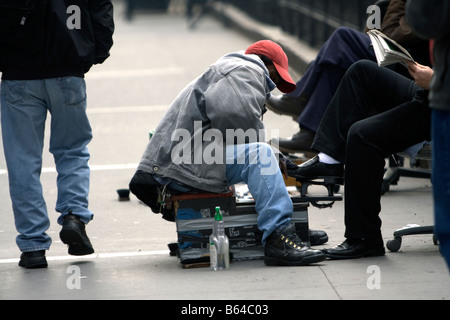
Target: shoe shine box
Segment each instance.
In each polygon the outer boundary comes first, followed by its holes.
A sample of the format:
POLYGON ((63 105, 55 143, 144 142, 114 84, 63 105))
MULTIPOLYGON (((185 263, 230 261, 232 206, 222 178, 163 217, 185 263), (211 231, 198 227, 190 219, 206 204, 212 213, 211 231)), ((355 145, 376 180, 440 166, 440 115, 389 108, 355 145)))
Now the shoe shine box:
MULTIPOLYGON (((220 207, 223 214, 223 219, 225 227, 225 234, 229 237, 231 259, 234 261, 262 259, 264 255, 264 248, 261 243, 262 233, 257 226, 257 215, 254 200, 237 200, 233 191, 227 194, 186 194, 170 197, 174 204, 176 225, 178 240, 178 254, 181 264, 209 263, 209 245, 208 240, 212 230, 215 207, 220 207)), ((309 232, 307 207, 309 203, 294 203, 294 210, 292 220, 296 227, 297 234, 304 242, 309 242, 309 232)))

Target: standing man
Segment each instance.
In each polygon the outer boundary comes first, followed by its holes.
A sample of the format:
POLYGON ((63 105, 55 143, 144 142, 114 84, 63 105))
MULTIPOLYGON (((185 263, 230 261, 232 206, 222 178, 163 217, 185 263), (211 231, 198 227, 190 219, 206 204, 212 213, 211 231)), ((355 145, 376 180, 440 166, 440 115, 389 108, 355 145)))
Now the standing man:
POLYGON ((46 233, 50 223, 40 181, 45 124, 48 111, 51 116, 51 133, 49 150, 53 155, 58 175, 57 180, 58 197, 55 210, 61 214, 57 221, 62 227, 60 234, 61 241, 68 245, 68 252, 72 255, 92 254, 94 250, 86 234, 85 225, 93 218, 93 214, 88 208, 88 199, 90 176, 88 144, 93 136, 86 112, 86 88, 84 77, 93 64, 102 63, 109 55, 109 51, 113 43, 112 36, 114 30, 113 7, 110 0, 81 1, 73 0, 0 0, 0 69, 2 73, 1 90, 1 121, 4 150, 8 172, 10 192, 16 227, 19 234, 15 240, 21 252, 19 266, 27 268, 41 268, 47 266, 45 251, 50 249, 51 239, 46 233))
POLYGON ((406 14, 408 22, 418 34, 428 39, 434 39, 434 52, 435 74, 431 83, 430 94, 430 106, 432 110, 433 165, 433 189, 435 206, 435 233, 440 243, 441 252, 450 268, 450 190, 449 186, 450 180, 450 155, 449 151, 450 139, 450 76, 449 72, 450 56, 450 2, 442 0, 437 1, 409 0, 406 14))

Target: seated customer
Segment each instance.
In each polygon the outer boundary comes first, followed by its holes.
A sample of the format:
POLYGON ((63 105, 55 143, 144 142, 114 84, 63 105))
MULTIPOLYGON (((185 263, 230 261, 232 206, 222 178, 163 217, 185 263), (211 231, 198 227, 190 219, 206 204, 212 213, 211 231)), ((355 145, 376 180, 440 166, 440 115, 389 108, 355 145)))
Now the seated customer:
POLYGON ((292 171, 290 175, 302 179, 311 179, 333 176, 345 176, 345 241, 337 247, 323 250, 328 258, 339 259, 384 255, 385 251, 381 231, 380 211, 381 187, 384 173, 385 157, 400 152, 413 145, 430 139, 430 110, 428 106, 428 90, 433 72, 429 67, 413 64, 409 66, 410 73, 416 81, 412 81, 386 68, 381 68, 374 62, 365 60, 355 63, 345 75, 323 118, 312 146, 320 154, 292 171))
POLYGON ((277 87, 284 92, 290 92, 295 89, 295 84, 288 73, 288 59, 281 47, 272 41, 264 40, 253 44, 244 52, 231 53, 220 59, 186 87, 178 96, 161 121, 148 145, 135 175, 130 182, 130 190, 141 200, 153 208, 155 204, 149 198, 154 181, 170 189, 185 192, 192 190, 200 190, 216 193, 223 193, 229 191, 229 186, 242 182, 246 182, 255 202, 255 209, 258 214, 257 225, 263 233, 262 241, 265 246, 264 262, 268 265, 306 265, 324 260, 326 256, 319 250, 312 250, 301 241, 295 233, 295 228, 291 221, 293 210, 293 205, 285 185, 276 157, 268 144, 258 141, 265 141, 264 132, 264 125, 261 119, 266 101, 271 91, 277 87), (240 139, 243 134, 248 141, 240 139))
MULTIPOLYGON (((374 50, 369 37, 366 33, 346 27, 339 27, 330 37, 321 48, 316 58, 310 65, 303 76, 297 83, 297 89, 291 93, 280 96, 271 96, 268 101, 267 107, 274 112, 293 116, 299 124, 300 130, 292 138, 284 139, 278 139, 279 150, 287 153, 309 151, 320 122, 345 73, 352 64, 363 59, 376 61, 374 50)), ((391 0, 387 9, 381 25, 381 31, 407 49, 416 61, 424 65, 430 65, 428 50, 428 41, 421 39, 413 33, 405 21, 405 0, 391 0)), ((396 71, 404 75, 408 75, 407 70, 398 64, 391 67, 396 71)))

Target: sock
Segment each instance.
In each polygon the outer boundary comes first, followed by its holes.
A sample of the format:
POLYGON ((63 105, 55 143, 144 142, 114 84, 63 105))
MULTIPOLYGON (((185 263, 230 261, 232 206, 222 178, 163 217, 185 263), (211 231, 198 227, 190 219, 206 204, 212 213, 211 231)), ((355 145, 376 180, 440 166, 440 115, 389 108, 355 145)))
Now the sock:
POLYGON ((341 162, 335 159, 324 153, 319 153, 318 155, 320 162, 327 164, 340 164, 341 162))

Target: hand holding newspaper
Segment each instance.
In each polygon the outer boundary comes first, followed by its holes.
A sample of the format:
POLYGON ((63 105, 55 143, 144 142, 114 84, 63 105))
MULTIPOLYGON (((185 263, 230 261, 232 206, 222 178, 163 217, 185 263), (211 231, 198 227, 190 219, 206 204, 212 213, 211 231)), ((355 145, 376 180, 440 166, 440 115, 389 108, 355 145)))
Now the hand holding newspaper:
POLYGON ((400 45, 396 42, 388 37, 380 31, 374 29, 367 32, 372 42, 375 53, 377 60, 379 66, 382 67, 397 63, 403 63, 407 67, 406 62, 414 62, 414 60, 407 50, 400 45))

